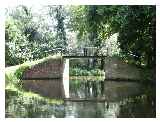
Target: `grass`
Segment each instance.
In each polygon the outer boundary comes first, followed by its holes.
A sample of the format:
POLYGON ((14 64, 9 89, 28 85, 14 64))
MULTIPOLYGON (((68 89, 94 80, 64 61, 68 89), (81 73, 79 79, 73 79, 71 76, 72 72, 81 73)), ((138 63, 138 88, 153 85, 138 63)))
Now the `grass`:
POLYGON ((50 59, 55 59, 62 58, 59 56, 50 56, 40 60, 29 62, 25 62, 24 64, 8 67, 5 70, 5 78, 6 84, 5 88, 6 96, 6 117, 36 117, 46 111, 46 114, 49 110, 52 114, 52 111, 47 108, 44 109, 45 106, 59 105, 63 103, 63 100, 59 99, 53 99, 45 97, 43 97, 38 94, 36 94, 32 92, 28 92, 23 89, 22 89, 21 85, 22 87, 21 79, 23 75, 23 72, 29 68, 30 68, 36 64, 41 63, 50 59))

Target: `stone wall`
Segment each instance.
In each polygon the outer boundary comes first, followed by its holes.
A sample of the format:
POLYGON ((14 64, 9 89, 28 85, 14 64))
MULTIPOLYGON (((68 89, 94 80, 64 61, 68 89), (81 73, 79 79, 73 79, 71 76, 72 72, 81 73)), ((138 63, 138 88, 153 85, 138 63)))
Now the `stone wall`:
MULTIPOLYGON (((52 58, 37 64, 32 67, 24 72, 23 77, 23 86, 25 90, 34 92, 46 97, 55 98, 65 98, 66 96, 65 90, 63 82, 63 72, 65 64, 65 59, 60 58, 52 59, 52 58)), ((69 83, 68 84, 69 86, 69 83)))
POLYGON ((120 58, 114 57, 108 57, 107 59, 106 57, 105 64, 105 75, 106 79, 115 79, 130 80, 140 80, 141 78, 141 74, 140 69, 133 65, 130 65, 126 63, 122 60, 120 58))

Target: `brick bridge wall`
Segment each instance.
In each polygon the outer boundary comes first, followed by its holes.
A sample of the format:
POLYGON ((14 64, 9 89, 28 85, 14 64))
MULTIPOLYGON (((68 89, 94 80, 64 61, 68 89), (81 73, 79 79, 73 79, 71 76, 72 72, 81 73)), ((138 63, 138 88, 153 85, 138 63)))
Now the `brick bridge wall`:
POLYGON ((57 58, 55 59, 49 59, 43 62, 37 64, 32 67, 31 68, 31 69, 25 71, 24 75, 23 76, 24 79, 28 79, 28 78, 32 79, 36 78, 35 79, 37 78, 41 79, 48 78, 52 79, 53 78, 61 78, 63 74, 63 60, 61 58, 57 58))
POLYGON ((106 57, 105 64, 105 75, 106 79, 115 79, 130 80, 141 80, 141 70, 138 68, 136 66, 125 63, 124 61, 119 58, 115 57, 108 57, 107 59, 106 57))
POLYGON ((34 92, 40 94, 40 95, 52 98, 62 98, 66 97, 65 95, 65 91, 63 83, 63 74, 65 63, 64 64, 64 59, 60 58, 52 59, 52 58, 37 64, 32 67, 24 72, 23 77, 23 86, 25 90, 34 92))

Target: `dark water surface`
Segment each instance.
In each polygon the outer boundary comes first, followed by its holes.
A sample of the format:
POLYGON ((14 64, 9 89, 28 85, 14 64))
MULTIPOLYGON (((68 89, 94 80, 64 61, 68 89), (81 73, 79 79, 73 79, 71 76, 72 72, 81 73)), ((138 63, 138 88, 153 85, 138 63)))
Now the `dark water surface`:
POLYGON ((73 99, 81 100, 82 99, 86 99, 87 100, 81 101, 76 102, 74 101, 64 101, 64 103, 59 105, 51 104, 39 103, 32 99, 33 103, 29 104, 25 103, 24 102, 22 107, 22 103, 17 101, 13 97, 8 105, 7 104, 8 108, 7 107, 8 112, 6 112, 6 117, 28 117, 35 118, 39 117, 50 118, 71 118, 69 117, 78 118, 104 118, 131 117, 155 117, 156 115, 156 111, 155 98, 151 97, 148 97, 150 90, 148 94, 144 94, 142 91, 141 87, 138 83, 130 82, 106 81, 105 82, 103 78, 75 78, 71 78, 70 81, 70 98, 73 99), (96 99, 100 100, 105 98, 107 100, 105 101, 97 101, 93 100, 87 101, 88 98, 89 99, 96 99), (16 112, 16 116, 12 116, 8 113, 14 110, 13 113, 16 112))
POLYGON ((73 98, 80 99, 84 98, 86 99, 93 98, 101 100, 102 99, 106 98, 106 101, 102 102, 95 101, 71 102, 67 102, 66 104, 66 108, 65 108, 67 113, 64 117, 89 117, 102 118, 106 118, 113 117, 111 118, 124 117, 155 117, 156 112, 155 111, 155 100, 153 99, 149 99, 148 97, 143 91, 140 84, 134 82, 112 81, 106 81, 105 82, 103 78, 94 79, 76 78, 78 79, 74 79, 70 80, 70 97, 73 98))

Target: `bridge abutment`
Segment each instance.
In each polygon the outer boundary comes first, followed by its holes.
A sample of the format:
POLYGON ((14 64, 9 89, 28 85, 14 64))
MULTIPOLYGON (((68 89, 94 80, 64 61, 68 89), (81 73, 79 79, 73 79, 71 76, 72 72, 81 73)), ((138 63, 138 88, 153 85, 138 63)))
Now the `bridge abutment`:
POLYGON ((140 69, 133 65, 129 64, 128 64, 121 59, 117 57, 109 57, 105 59, 105 65, 104 70, 105 68, 105 73, 106 79, 113 79, 117 80, 115 79, 130 80, 141 80, 141 74, 140 69))
POLYGON ((65 59, 61 58, 52 58, 37 64, 33 66, 29 69, 24 72, 23 77, 23 86, 25 90, 34 92, 43 96, 53 98, 65 98, 69 96, 69 61, 65 59))

